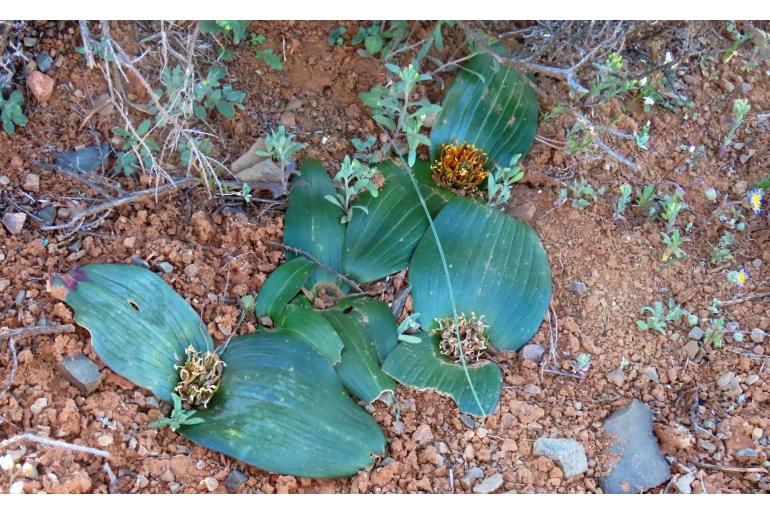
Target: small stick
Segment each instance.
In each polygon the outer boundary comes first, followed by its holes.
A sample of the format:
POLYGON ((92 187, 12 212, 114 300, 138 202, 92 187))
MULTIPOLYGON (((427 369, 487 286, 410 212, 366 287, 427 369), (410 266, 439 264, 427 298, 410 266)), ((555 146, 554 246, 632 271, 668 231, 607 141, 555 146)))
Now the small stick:
POLYGON ((288 246, 282 243, 271 240, 267 243, 275 246, 280 247, 289 252, 303 256, 315 264, 327 271, 335 275, 340 280, 347 284, 358 293, 364 293, 364 290, 356 283, 347 277, 321 262, 309 253, 299 248, 288 246))
POLYGON ((0 398, 6 395, 5 394, 11 387, 15 378, 17 368, 18 364, 18 359, 16 350, 13 339, 11 338, 8 343, 8 348, 10 355, 10 372, 3 388, 0 392, 0 398))
POLYGON ((115 198, 80 211, 73 214, 71 220, 65 224, 54 226, 46 226, 40 228, 43 230, 57 230, 70 228, 88 216, 107 210, 111 209, 169 191, 174 189, 191 186, 200 182, 200 178, 186 178, 178 181, 153 188, 137 191, 125 196, 115 198))
POLYGON ((750 295, 737 299, 729 301, 719 302, 719 307, 728 307, 736 305, 742 303, 756 300, 768 297, 770 297, 770 291, 766 291, 750 295))
POLYGON ((18 338, 65 333, 70 333, 75 331, 75 327, 70 324, 62 324, 64 325, 33 326, 10 330, 9 331, 0 333, 0 340, 3 340, 11 338, 18 338))
POLYGON ((89 69, 93 69, 95 65, 93 54, 90 43, 91 38, 89 29, 86 20, 79 20, 79 26, 83 43, 85 58, 86 56, 87 65, 89 69))
POLYGON ((714 470, 727 472, 744 473, 766 473, 768 472, 765 468, 761 467, 736 467, 716 465, 709 464, 703 463, 695 460, 691 460, 694 465, 704 469, 714 470))
POLYGON ((78 445, 60 441, 52 440, 29 433, 23 433, 2 441, 0 441, 0 448, 2 448, 20 441, 25 440, 38 444, 61 448, 73 451, 74 452, 81 452, 94 455, 105 458, 109 458, 109 453, 108 452, 85 446, 78 445))

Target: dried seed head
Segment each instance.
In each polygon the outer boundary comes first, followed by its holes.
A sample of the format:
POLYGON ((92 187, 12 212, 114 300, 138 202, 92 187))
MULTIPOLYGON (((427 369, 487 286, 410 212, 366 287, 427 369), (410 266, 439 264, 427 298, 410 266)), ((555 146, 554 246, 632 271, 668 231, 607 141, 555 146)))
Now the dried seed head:
POLYGON ((472 311, 470 319, 463 313, 458 316, 456 326, 454 316, 443 319, 435 319, 440 326, 432 332, 441 336, 440 352, 458 363, 462 362, 461 352, 466 363, 476 363, 485 356, 487 348, 487 339, 483 332, 488 326, 483 323, 483 316, 478 317, 472 311), (459 343, 457 338, 459 332, 459 343))
POLYGON ((445 144, 441 146, 441 153, 439 158, 431 167, 434 180, 438 185, 470 192, 476 191, 481 183, 487 179, 489 173, 484 169, 487 162, 487 156, 482 150, 471 144, 465 143, 458 145, 445 144))
POLYGON ((179 383, 175 389, 182 400, 186 409, 198 409, 205 408, 218 389, 220 381, 225 364, 215 352, 200 353, 191 345, 186 350, 187 357, 183 366, 174 366, 179 372, 179 383))

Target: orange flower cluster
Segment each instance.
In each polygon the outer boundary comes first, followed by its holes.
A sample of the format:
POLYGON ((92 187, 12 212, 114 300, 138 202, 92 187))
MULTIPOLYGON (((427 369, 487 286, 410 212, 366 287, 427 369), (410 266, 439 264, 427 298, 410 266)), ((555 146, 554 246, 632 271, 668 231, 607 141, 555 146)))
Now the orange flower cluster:
POLYGON ((487 162, 487 156, 482 150, 471 144, 464 143, 460 145, 442 144, 440 157, 431 167, 434 180, 440 186, 471 192, 476 191, 481 183, 487 179, 489 173, 484 169, 487 162))

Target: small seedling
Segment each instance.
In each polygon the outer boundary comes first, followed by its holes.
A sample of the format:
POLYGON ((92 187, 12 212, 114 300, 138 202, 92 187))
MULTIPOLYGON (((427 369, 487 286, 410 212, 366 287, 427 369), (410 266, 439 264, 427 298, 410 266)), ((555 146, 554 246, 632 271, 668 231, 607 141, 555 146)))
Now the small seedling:
POLYGON ((404 319, 398 326, 398 341, 409 343, 417 344, 421 343, 421 339, 418 337, 411 334, 418 331, 422 327, 418 321, 419 317, 419 313, 413 313, 404 319))
POLYGON ((22 107, 24 100, 23 93, 17 90, 12 92, 6 100, 2 92, 0 92, 0 119, 4 131, 9 135, 15 133, 15 126, 22 126, 26 125, 28 121, 27 117, 23 114, 22 107))
POLYGON ((647 145, 650 138, 650 134, 651 122, 648 120, 642 128, 641 132, 635 135, 635 141, 637 145, 640 149, 646 150, 648 149, 647 145))
POLYGON ((286 128, 282 125, 277 130, 273 130, 265 139, 266 150, 256 150, 255 155, 262 157, 267 157, 271 158, 279 163, 284 175, 283 184, 285 188, 288 175, 294 170, 294 163, 293 158, 296 153, 308 145, 294 141, 294 135, 286 133, 286 128))
POLYGON ((666 263, 672 256, 677 261, 684 259, 687 255, 680 247, 682 243, 692 241, 688 238, 682 238, 678 229, 675 229, 670 235, 661 231, 661 235, 666 248, 661 258, 666 263))
POLYGON ((632 187, 628 183, 624 183, 619 187, 619 191, 620 195, 616 200, 614 207, 614 219, 620 219, 624 218, 623 213, 632 200, 633 191, 632 187))
POLYGON ((563 204, 571 193, 572 201, 572 207, 580 209, 586 208, 596 201, 600 195, 604 195, 605 187, 603 186, 597 190, 589 183, 583 179, 575 181, 566 188, 562 188, 559 193, 559 197, 558 201, 559 205, 563 204))
POLYGON ((627 74, 623 69, 623 58, 619 53, 613 52, 608 55, 603 64, 599 65, 599 71, 590 92, 590 96, 600 101, 604 101, 621 96, 635 88, 637 84, 637 80, 625 78, 627 74))
POLYGON ((242 199, 245 204, 250 204, 253 198, 252 193, 252 189, 248 182, 244 182, 241 190, 240 195, 242 199))
POLYGON ((725 326, 725 317, 721 317, 716 320, 709 320, 709 326, 704 333, 704 343, 706 346, 711 345, 715 348, 721 348, 723 345, 723 339, 726 331, 725 326))
POLYGON ((638 188, 636 192, 637 198, 635 205, 639 210, 647 216, 651 216, 654 212, 655 192, 655 186, 652 184, 648 184, 640 191, 638 188))
POLYGON ((566 137, 567 141, 567 145, 566 152, 571 155, 575 155, 586 151, 592 147, 594 140, 591 131, 585 129, 583 125, 578 122, 573 125, 567 133, 566 137))
POLYGON ((378 86, 367 92, 361 93, 359 97, 372 111, 374 120, 380 125, 394 134, 394 138, 405 137, 408 148, 408 165, 413 166, 416 160, 417 148, 421 145, 430 145, 430 140, 421 131, 427 116, 440 111, 441 107, 431 103, 426 99, 414 99, 413 94, 416 86, 419 82, 431 80, 431 75, 420 73, 413 63, 401 68, 391 63, 387 63, 386 68, 399 79, 391 82, 387 87, 378 86))
POLYGON ((590 368, 592 359, 590 354, 586 353, 580 353, 577 357, 572 363, 573 369, 580 376, 584 378, 590 368))
POLYGON ((173 409, 169 417, 162 418, 149 423, 147 427, 154 429, 160 429, 167 426, 175 432, 184 425, 196 425, 204 422, 204 418, 194 417, 196 410, 184 410, 182 406, 182 401, 180 396, 176 394, 172 394, 173 405, 173 409))
POLYGON ((734 246, 737 241, 734 234, 730 232, 726 232, 721 236, 717 245, 713 247, 710 259, 711 264, 720 265, 733 259, 733 256, 731 252, 731 247, 734 246))
POLYGON ((272 69, 278 71, 283 69, 284 67, 283 63, 280 57, 274 53, 273 49, 268 48, 266 49, 261 49, 256 52, 256 57, 262 60, 272 69))
POLYGON ((667 333, 666 330, 668 322, 674 322, 686 314, 681 306, 675 302, 671 297, 668 302, 668 312, 664 314, 664 306, 662 302, 658 301, 654 302, 653 307, 647 306, 643 306, 642 310, 642 314, 649 313, 650 315, 644 320, 637 320, 636 323, 639 330, 644 331, 652 329, 657 331, 666 337, 667 333))
POLYGON ((126 139, 122 147, 122 151, 118 152, 115 163, 115 172, 122 173, 127 176, 134 174, 140 167, 146 170, 152 168, 154 162, 154 158, 151 152, 160 152, 160 147, 156 141, 147 137, 152 127, 152 122, 148 119, 144 119, 136 128, 136 135, 125 129, 116 127, 111 130, 116 135, 126 139))
POLYGON ((374 146, 377 141, 376 137, 370 134, 364 141, 358 138, 354 138, 350 141, 355 149, 354 158, 372 165, 377 162, 377 159, 373 152, 374 146))
POLYGON ((728 133, 724 138, 722 146, 720 150, 720 154, 724 153, 728 150, 737 131, 743 123, 745 116, 750 110, 751 106, 746 99, 735 99, 733 103, 733 112, 735 116, 733 124, 728 133))
POLYGON ((518 163, 521 155, 517 153, 511 160, 507 167, 501 167, 497 166, 495 171, 490 172, 487 178, 487 183, 488 205, 494 208, 505 205, 510 200, 512 187, 523 178, 524 174, 518 163))
POLYGON ((231 37, 234 44, 239 44, 243 39, 245 37, 249 22, 245 20, 208 20, 200 22, 200 32, 204 34, 224 34, 229 37, 231 37))
MULTIPOLYGON (((191 143, 186 140, 181 142, 179 147, 181 164, 186 168, 190 168, 192 156, 191 143)), ((196 146, 198 151, 207 156, 213 152, 214 148, 213 142, 208 138, 202 137, 204 138, 192 138, 192 144, 196 146)))
POLYGON ((337 206, 344 212, 341 222, 343 224, 349 223, 352 219, 354 209, 359 209, 368 215, 368 209, 364 206, 352 204, 356 197, 366 189, 373 197, 378 197, 378 189, 373 180, 377 170, 367 166, 356 159, 351 160, 349 156, 345 156, 344 160, 339 172, 334 176, 335 186, 339 191, 333 195, 326 195, 324 198, 337 206))
POLYGON ((663 207, 660 217, 667 223, 666 227, 667 231, 671 231, 674 227, 676 223, 676 220, 680 212, 688 207, 687 204, 682 201, 681 193, 678 189, 675 194, 666 196, 663 201, 662 207, 663 207))
POLYGON ((331 30, 327 40, 329 46, 342 46, 344 43, 343 35, 346 34, 347 30, 346 28, 341 26, 337 26, 331 30))

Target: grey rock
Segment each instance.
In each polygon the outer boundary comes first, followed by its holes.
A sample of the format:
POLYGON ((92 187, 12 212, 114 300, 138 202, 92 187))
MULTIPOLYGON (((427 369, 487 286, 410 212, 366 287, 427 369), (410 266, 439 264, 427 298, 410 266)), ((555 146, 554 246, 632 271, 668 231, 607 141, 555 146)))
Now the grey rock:
POLYGON ((659 383, 659 376, 657 371, 655 367, 645 367, 639 370, 640 374, 644 375, 648 378, 655 383, 659 383))
POLYGON ((544 346, 537 344, 527 344, 522 348, 521 353, 522 358, 527 361, 531 361, 536 363, 540 363, 545 352, 544 346))
POLYGON ((763 263, 762 259, 757 258, 752 261, 752 266, 757 269, 761 268, 763 264, 763 263))
POLYGON ((754 459, 759 458, 760 454, 757 450, 750 448, 740 448, 736 453, 736 457, 739 458, 754 459))
POLYGON ((683 494, 689 494, 692 492, 691 485, 695 479, 695 475, 692 473, 687 473, 676 480, 675 483, 676 488, 683 494))
POLYGON ((480 494, 487 494, 492 493, 502 486, 504 481, 502 475, 498 473, 486 478, 480 483, 473 487, 473 492, 480 494))
POLYGON ((468 415, 464 414, 463 413, 460 417, 461 420, 466 426, 467 427, 471 429, 475 429, 477 425, 473 418, 468 415))
POLYGON ((734 372, 729 371, 724 373, 718 378, 717 383, 722 391, 731 391, 739 387, 739 383, 737 378, 734 372))
POLYGON ((9 232, 14 235, 19 234, 22 230, 27 217, 26 213, 5 213, 2 218, 2 223, 9 232))
POLYGON ((728 332, 735 332, 739 330, 740 326, 741 325, 737 322, 735 321, 731 321, 726 323, 725 327, 728 332))
POLYGON ((622 387, 625 381, 625 376, 623 370, 618 368, 607 373, 606 378, 612 383, 618 387, 622 387))
POLYGON ((618 438, 609 450, 613 454, 620 455, 620 459, 613 467, 607 475, 600 478, 600 485, 605 493, 639 493, 659 485, 668 480, 671 475, 669 465, 660 451, 657 441, 652 432, 652 413, 647 405, 635 399, 616 411, 606 420, 603 427, 605 432, 618 438))
POLYGON ((34 47, 39 42, 38 38, 32 37, 24 37, 23 40, 23 45, 28 48, 34 47))
POLYGON ((37 64, 39 70, 44 73, 50 70, 54 63, 53 58, 46 52, 42 52, 36 56, 35 60, 37 64))
POLYGON ((171 274, 173 272, 174 268, 170 263, 164 261, 157 263, 157 267, 163 272, 167 274, 171 274))
POLYGON ((479 467, 473 467, 467 471, 465 475, 460 479, 460 484, 467 490, 471 489, 477 481, 482 478, 484 474, 483 470, 479 467))
POLYGON ((692 340, 699 341, 703 338, 704 334, 704 332, 700 327, 696 326, 693 326, 688 334, 688 339, 692 340))
POLYGON ((759 328, 755 328, 751 330, 750 337, 753 343, 762 343, 767 335, 767 333, 763 330, 759 328))
POLYGON ((588 292, 588 288, 586 284, 582 282, 574 282, 567 286, 568 291, 580 294, 584 294, 588 292))
POLYGON ((42 218, 44 226, 48 226, 53 225, 57 215, 58 211, 56 207, 52 205, 48 205, 35 213, 37 217, 42 218))
POLYGON ((242 485, 248 480, 248 476, 239 470, 233 469, 228 475, 224 483, 224 486, 227 492, 233 494, 237 492, 241 485, 242 485))
POLYGON ((700 346, 697 342, 693 340, 689 340, 687 344, 685 345, 684 350, 688 357, 693 360, 698 356, 701 350, 700 346))
POLYGON ((110 152, 111 148, 109 142, 104 142, 98 146, 90 146, 71 152, 56 152, 53 164, 37 162, 35 164, 40 167, 51 169, 63 169, 72 172, 77 172, 90 173, 102 164, 106 159, 110 152))
POLYGON ((533 449, 534 454, 555 460, 559 465, 567 478, 584 473, 588 468, 587 458, 583 446, 577 441, 570 439, 540 437, 535 441, 533 449))
POLYGON ((433 434, 430 426, 426 424, 421 424, 415 431, 412 436, 412 438, 416 446, 431 442, 433 439, 433 434))
POLYGON ((98 389, 103 377, 97 365, 82 353, 72 358, 65 358, 60 362, 59 367, 60 373, 78 389, 84 395, 89 395, 98 389))
POLYGON ((748 95, 748 94, 753 88, 752 84, 745 82, 741 84, 741 93, 744 95, 748 95))
POLYGON ((709 453, 713 453, 716 452, 716 445, 711 442, 708 440, 704 439, 700 439, 699 441, 699 445, 701 448, 709 453))

